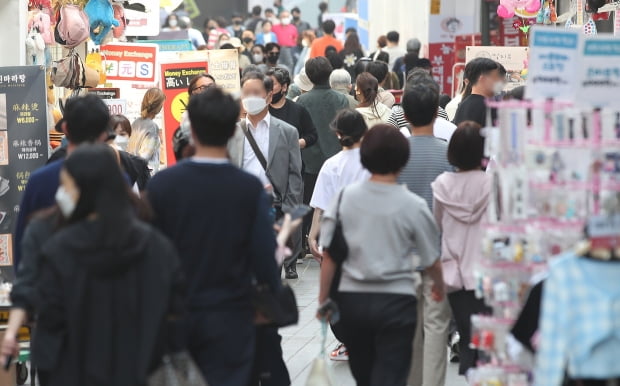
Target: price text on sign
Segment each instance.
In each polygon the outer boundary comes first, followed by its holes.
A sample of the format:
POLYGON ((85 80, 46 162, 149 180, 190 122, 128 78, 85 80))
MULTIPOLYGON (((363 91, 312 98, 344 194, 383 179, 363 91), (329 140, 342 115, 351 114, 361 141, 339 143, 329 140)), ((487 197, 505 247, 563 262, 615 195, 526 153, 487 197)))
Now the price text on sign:
POLYGON ((127 110, 127 105, 126 100, 122 99, 105 99, 104 102, 107 106, 111 115, 125 115, 127 110))

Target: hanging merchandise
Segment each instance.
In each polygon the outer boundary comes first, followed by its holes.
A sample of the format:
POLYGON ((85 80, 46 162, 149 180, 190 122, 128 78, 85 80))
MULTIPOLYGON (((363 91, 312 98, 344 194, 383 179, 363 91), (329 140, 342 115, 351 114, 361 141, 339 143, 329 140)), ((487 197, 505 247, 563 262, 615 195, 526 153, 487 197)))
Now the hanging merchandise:
POLYGON ((120 25, 119 21, 114 18, 114 10, 109 0, 89 0, 89 1, 84 8, 84 10, 90 21, 90 36, 95 45, 100 45, 104 39, 111 31, 113 27, 119 27, 120 25))
POLYGON ((500 4, 498 7, 497 14, 502 18, 512 18, 518 10, 524 10, 529 13, 536 13, 540 9, 541 5, 540 0, 500 0, 500 4))
POLYGON ((53 62, 51 75, 51 79, 54 85, 58 87, 64 87, 70 89, 89 88, 96 87, 99 81, 99 72, 85 65, 78 53, 72 49, 67 56, 58 61, 53 62))
POLYGON ((68 48, 73 48, 77 46, 88 39, 89 35, 89 21, 87 16, 79 6, 74 4, 68 4, 61 7, 57 15, 58 22, 55 31, 55 38, 56 42, 68 48))
POLYGON ((113 37, 122 41, 126 41, 125 34, 125 29, 127 25, 127 20, 125 17, 125 10, 122 4, 116 3, 112 3, 115 18, 119 24, 118 26, 112 27, 113 37))
POLYGON ((39 31, 38 27, 32 27, 30 30, 25 42, 26 46, 26 65, 45 65, 45 43, 41 34, 39 31))
POLYGON ((86 57, 85 64, 87 67, 97 72, 99 76, 98 84, 103 85, 106 81, 106 75, 103 58, 99 51, 100 50, 92 50, 86 57))

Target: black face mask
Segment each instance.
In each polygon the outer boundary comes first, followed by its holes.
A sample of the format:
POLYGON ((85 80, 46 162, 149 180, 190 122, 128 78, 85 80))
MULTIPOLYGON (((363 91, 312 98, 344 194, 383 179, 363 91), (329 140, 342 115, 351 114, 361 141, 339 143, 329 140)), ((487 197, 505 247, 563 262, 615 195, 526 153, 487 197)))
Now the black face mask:
POLYGON ((274 64, 278 62, 280 54, 278 53, 276 54, 269 54, 267 57, 268 62, 274 64))
POLYGON ((253 42, 253 39, 248 37, 247 37, 243 39, 243 41, 245 44, 249 44, 253 42))
POLYGON ((233 23, 235 25, 241 25, 242 23, 242 21, 240 20, 234 20, 233 23))
POLYGON ((273 104, 276 104, 281 101, 284 96, 284 93, 282 89, 279 93, 275 93, 272 95, 272 99, 271 103, 273 104))
POLYGON ((296 22, 300 20, 300 16, 293 16, 293 20, 296 22))

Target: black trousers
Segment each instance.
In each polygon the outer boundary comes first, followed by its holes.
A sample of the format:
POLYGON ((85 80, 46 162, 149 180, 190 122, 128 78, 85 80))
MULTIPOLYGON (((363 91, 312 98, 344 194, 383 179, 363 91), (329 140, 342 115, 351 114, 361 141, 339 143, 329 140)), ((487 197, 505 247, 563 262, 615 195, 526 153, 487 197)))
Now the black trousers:
POLYGON ((338 324, 340 335, 349 352, 349 366, 358 386, 405 386, 409 375, 412 353, 412 345, 416 324, 416 298, 413 296, 382 293, 359 293, 341 292, 338 296, 341 315, 341 320, 338 324))
POLYGON ((255 350, 255 330, 252 309, 246 310, 226 310, 190 311, 187 317, 187 346, 190 353, 203 374, 208 384, 213 385, 235 386, 248 384, 251 376, 255 350))
POLYGON ((281 347, 281 337, 278 332, 278 329, 274 327, 256 327, 256 350, 250 386, 287 386, 291 384, 290 377, 286 366, 283 360, 283 355, 281 347))
POLYGON ((448 294, 448 299, 458 331, 460 335, 459 348, 460 352, 459 357, 459 375, 465 375, 468 369, 475 367, 479 357, 479 351, 469 347, 471 339, 471 332, 472 328, 471 321, 471 316, 475 314, 492 314, 492 309, 485 304, 483 299, 476 298, 474 291, 461 290, 448 294))
MULTIPOLYGON (((312 197, 318 176, 317 174, 310 174, 303 172, 303 181, 304 185, 303 194, 303 203, 308 206, 312 197)), ((303 245, 307 247, 307 237, 309 233, 312 223, 312 216, 305 216, 302 226, 303 235, 303 245)))

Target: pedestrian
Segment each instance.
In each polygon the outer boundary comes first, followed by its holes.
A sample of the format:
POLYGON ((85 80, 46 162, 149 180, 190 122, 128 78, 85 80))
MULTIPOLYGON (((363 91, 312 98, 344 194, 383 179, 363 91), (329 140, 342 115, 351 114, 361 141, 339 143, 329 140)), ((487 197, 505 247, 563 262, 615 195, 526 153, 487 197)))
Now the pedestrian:
POLYGON ((211 385, 246 385, 250 380, 255 350, 255 337, 254 316, 251 304, 252 279, 265 284, 274 292, 281 287, 275 260, 275 241, 270 214, 269 202, 262 183, 258 179, 235 167, 228 160, 226 145, 235 132, 237 120, 240 114, 239 105, 219 88, 210 88, 204 92, 190 98, 188 109, 196 152, 195 156, 161 172, 154 177, 148 187, 148 199, 154 211, 156 226, 170 238, 179 251, 188 289, 187 299, 188 313, 184 332, 190 353, 211 385), (170 205, 171 198, 179 201, 174 205, 170 205))
POLYGON ((277 41, 280 46, 280 62, 291 70, 294 69, 295 63, 293 56, 293 50, 297 47, 298 31, 296 26, 292 24, 292 20, 289 12, 285 10, 279 14, 280 24, 273 26, 273 31, 277 37, 277 41))
POLYGON ((226 19, 222 17, 217 17, 219 18, 212 19, 208 21, 208 28, 209 32, 207 40, 207 49, 211 50, 213 49, 217 49, 222 35, 230 36, 228 30, 224 27, 226 27, 227 23, 226 19))
POLYGON ((351 80, 351 76, 349 72, 343 69, 337 69, 333 70, 330 76, 330 86, 333 90, 338 92, 344 95, 347 99, 349 103, 349 108, 355 109, 359 103, 350 93, 352 88, 351 80))
POLYGON ((130 123, 128 119, 123 115, 118 114, 110 116, 110 121, 109 125, 113 132, 115 136, 113 141, 113 145, 119 150, 125 151, 127 147, 128 142, 132 132, 130 123))
POLYGON ((267 43, 265 46, 266 58, 266 62, 267 68, 262 72, 266 73, 270 69, 278 67, 286 69, 289 73, 291 72, 290 67, 281 62, 280 58, 281 52, 281 46, 277 43, 267 43))
POLYGON ((336 26, 333 20, 327 20, 322 23, 321 28, 324 33, 322 37, 318 38, 313 41, 310 53, 310 58, 314 58, 322 56, 326 56, 326 51, 327 47, 332 46, 335 48, 336 52, 340 52, 343 48, 342 43, 336 38, 334 34, 336 26))
POLYGON ((316 37, 315 33, 311 29, 303 32, 300 36, 301 36, 301 46, 302 48, 298 56, 297 61, 295 66, 294 75, 299 74, 304 68, 305 64, 310 57, 310 53, 312 44, 316 37))
POLYGON ((267 20, 264 20, 261 29, 261 33, 256 34, 256 44, 265 45, 269 43, 278 43, 278 39, 276 35, 272 30, 273 25, 271 21, 267 20))
MULTIPOLYGON (((475 271, 480 262, 480 247, 483 234, 482 224, 486 221, 486 216, 492 189, 492 178, 481 169, 484 155, 484 138, 481 133, 481 126, 475 122, 467 121, 460 124, 448 146, 448 160, 456 168, 456 172, 447 172, 439 176, 432 184, 434 202, 433 209, 436 220, 442 234, 442 253, 441 260, 448 293, 448 298, 460 337, 459 346, 459 374, 465 375, 469 369, 475 367, 478 359, 477 351, 468 347, 471 340, 471 316, 475 314, 489 314, 492 310, 475 293, 476 286, 475 271)), ((443 353, 445 358, 445 339, 443 353)))
MULTIPOLYGON (((369 62, 366 71, 373 75, 379 83, 378 95, 377 97, 379 102, 383 104, 390 109, 394 106, 395 102, 395 98, 393 94, 389 91, 385 90, 384 87, 388 79, 391 75, 388 68, 387 64, 381 61, 369 62)), ((397 89, 400 87, 392 88, 390 89, 397 89)))
POLYGON ((294 7, 291 11, 293 22, 294 26, 295 25, 298 30, 298 35, 300 36, 305 32, 309 30, 313 30, 309 23, 306 22, 301 19, 301 11, 298 7, 294 7))
MULTIPOLYGON (((505 77, 506 71, 502 65, 495 61, 487 58, 476 58, 466 65, 464 73, 464 77, 467 81, 465 89, 462 99, 455 114, 453 122, 457 125, 465 121, 475 121, 483 127, 487 125, 488 115, 486 101, 502 92, 505 82, 505 77)), ((496 121, 496 109, 491 109, 490 113, 491 123, 496 121)))
POLYGON ((387 53, 388 53, 389 57, 389 61, 388 65, 390 70, 393 69, 397 59, 403 57, 407 52, 399 46, 400 34, 396 31, 389 31, 386 36, 387 42, 387 46, 382 50, 387 53))
POLYGON ((176 251, 171 243, 157 231, 136 218, 130 191, 113 150, 103 145, 81 145, 63 163, 56 200, 63 217, 62 226, 42 247, 43 256, 37 281, 37 327, 33 350, 33 365, 37 368, 42 386, 78 386, 98 383, 112 385, 132 385, 145 384, 148 374, 156 369, 165 352, 167 319, 181 316, 183 305, 182 279, 176 251), (158 302, 143 301, 154 297, 158 302), (103 331, 117 331, 113 334, 104 334, 103 331))
POLYGON ((227 27, 228 32, 231 37, 235 37, 241 40, 243 35, 243 32, 245 32, 245 29, 243 25, 243 20, 242 16, 238 13, 234 12, 231 17, 231 25, 227 27))
POLYGON ((127 151, 132 154, 140 157, 148 162, 148 165, 152 173, 158 172, 160 165, 160 156, 161 136, 160 129, 154 121, 154 118, 161 112, 165 98, 163 91, 158 88, 152 88, 147 90, 142 100, 140 117, 133 122, 132 127, 132 136, 129 141, 127 147, 127 151))
MULTIPOLYGON (((277 219, 281 218, 284 213, 290 213, 297 205, 301 203, 303 186, 301 174, 302 164, 299 143, 299 135, 297 129, 289 124, 274 117, 270 113, 269 105, 272 99, 274 84, 272 78, 258 72, 251 72, 244 75, 242 82, 242 103, 246 114, 246 119, 242 120, 235 135, 228 144, 229 156, 233 164, 258 177, 266 188, 272 191, 274 196, 273 204, 277 219)), ((287 279, 297 279, 296 264, 296 258, 301 250, 301 243, 294 243, 299 250, 292 251, 295 258, 286 261, 284 267, 287 279)))
POLYGON ((406 49, 407 53, 403 56, 399 58, 397 58, 392 71, 397 74, 399 81, 399 85, 404 85, 406 77, 409 71, 406 67, 406 60, 412 62, 418 58, 421 47, 421 43, 418 38, 413 38, 408 40, 406 44, 406 49))
POLYGON ((350 33, 345 41, 344 48, 338 53, 343 62, 345 71, 348 71, 352 79, 355 75, 354 71, 356 62, 363 57, 364 53, 358 37, 357 33, 350 33))
POLYGON ((257 29, 259 24, 263 21, 261 16, 262 12, 262 7, 259 5, 257 5, 252 8, 251 15, 251 17, 247 19, 244 26, 246 31, 250 31, 254 33, 255 33, 257 29))
MULTIPOLYGON (((340 152, 342 148, 336 134, 331 130, 331 125, 339 111, 348 108, 349 103, 346 97, 330 88, 329 79, 333 69, 327 59, 323 57, 318 57, 309 60, 305 66, 305 73, 312 84, 313 88, 300 96, 297 102, 307 109, 317 130, 318 142, 313 147, 302 150, 302 156, 305 168, 303 176, 304 182, 304 189, 303 204, 309 205, 318 174, 325 160, 340 152)), ((303 226, 303 235, 307 236, 310 229, 311 219, 305 219, 303 226)))
MULTIPOLYGON (((405 94, 413 87, 417 85, 422 85, 431 88, 439 94, 439 86, 429 73, 421 69, 417 69, 410 73, 407 79, 404 92, 405 94)), ((434 135, 439 138, 443 139, 448 142, 456 129, 456 125, 448 121, 446 112, 439 106, 437 113, 437 118, 434 124, 434 135)), ((392 108, 392 112, 388 122, 394 126, 401 129, 401 132, 407 137, 411 135, 411 129, 409 123, 406 118, 404 110, 401 105, 396 105, 392 108)))
MULTIPOLYGON (((454 170, 447 158, 448 142, 434 136, 434 126, 437 115, 439 98, 438 90, 424 85, 415 85, 403 97, 402 105, 407 119, 411 125, 412 136, 408 138, 410 153, 409 159, 398 180, 400 184, 405 184, 410 191, 423 198, 431 212, 433 208, 433 193, 431 184, 440 174, 454 170)), ((448 338, 451 316, 450 307, 446 299, 436 301, 432 299, 432 289, 435 284, 432 277, 422 271, 422 283, 417 292, 417 330, 415 338, 412 342, 414 351, 409 383, 414 386, 431 385, 444 385, 447 365, 446 345, 448 338)))
POLYGON ((171 13, 166 19, 165 23, 162 27, 162 31, 164 32, 175 31, 179 31, 182 29, 180 28, 178 15, 175 13, 171 13))
POLYGON ((259 66, 262 66, 266 68, 265 61, 265 48, 263 45, 259 44, 254 44, 251 51, 252 53, 252 64, 259 66))
POLYGON ((382 35, 378 37, 377 42, 377 50, 369 55, 368 57, 373 61, 375 61, 379 60, 379 55, 383 53, 388 55, 388 62, 389 60, 389 56, 390 55, 385 52, 385 48, 387 47, 387 37, 384 35, 382 35))
MULTIPOLYGON (((321 218, 333 200, 344 187, 356 182, 365 181, 370 178, 370 173, 362 166, 360 158, 360 148, 362 139, 368 129, 363 117, 357 111, 350 109, 340 111, 332 125, 340 140, 343 150, 325 162, 319 173, 310 204, 314 211, 312 219, 312 224, 308 238, 310 250, 314 257, 320 261, 321 253, 318 248, 318 238, 321 218)), ((339 343, 329 355, 330 359, 336 361, 348 361, 348 352, 344 344, 339 343)), ((336 336, 340 335, 334 325, 332 327, 336 336)), ((347 72, 342 70, 347 76, 347 72)))
MULTIPOLYGON (((328 7, 328 3, 324 1, 323 1, 318 4, 319 12, 318 19, 317 30, 320 30, 322 25, 326 21, 324 18, 326 12, 327 14, 328 7)), ((321 31, 319 31, 319 36, 322 36, 321 31)))
POLYGON ((371 128, 375 125, 381 123, 387 123, 392 111, 378 100, 378 93, 379 87, 377 79, 373 75, 368 72, 364 72, 357 77, 356 82, 355 91, 359 104, 356 110, 362 114, 369 128, 371 128))
POLYGON ((426 267, 426 271, 436 281, 432 291, 437 302, 443 298, 443 284, 439 254, 439 232, 426 202, 397 183, 399 171, 405 166, 409 157, 409 144, 396 128, 388 125, 377 125, 365 135, 360 152, 362 165, 371 173, 370 181, 356 183, 344 188, 332 202, 322 220, 320 244, 324 248, 319 299, 321 318, 330 303, 330 292, 337 266, 329 252, 337 220, 341 223, 342 235, 348 246, 348 254, 342 263, 335 301, 340 309, 339 331, 349 352, 349 365, 357 385, 406 385, 410 367, 413 340, 416 324, 416 303, 415 290, 418 280, 415 270, 417 266, 426 267), (410 252, 416 246, 420 260, 415 263, 410 252))

